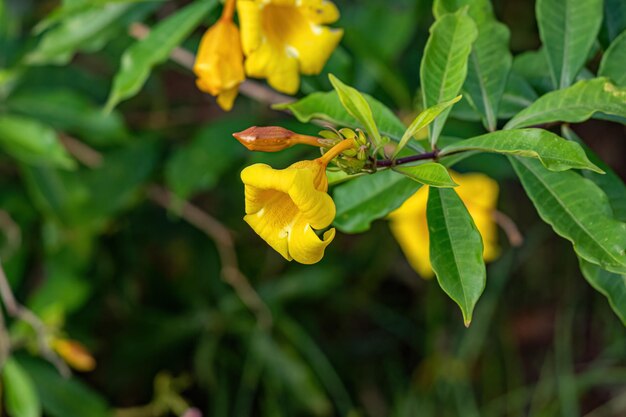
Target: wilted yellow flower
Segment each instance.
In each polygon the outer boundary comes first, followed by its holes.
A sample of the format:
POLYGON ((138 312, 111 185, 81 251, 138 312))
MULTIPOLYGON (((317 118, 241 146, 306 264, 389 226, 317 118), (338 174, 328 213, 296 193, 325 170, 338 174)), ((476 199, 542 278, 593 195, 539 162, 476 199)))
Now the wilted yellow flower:
POLYGON ((245 186, 245 220, 259 236, 286 259, 312 265, 322 259, 325 249, 335 236, 335 228, 327 230, 320 239, 315 231, 326 229, 332 222, 336 212, 333 200, 327 193, 328 185, 326 174, 326 166, 335 157, 345 150, 355 146, 354 140, 350 139, 342 141, 318 159, 298 162, 285 169, 277 170, 265 164, 255 164, 244 169, 240 175, 245 186))
MULTIPOLYGON (((389 218, 391 230, 412 267, 422 276, 426 278, 434 276, 430 261, 429 240, 426 211, 428 196, 428 187, 421 187, 413 196, 406 200, 402 206, 390 214, 389 218)), ((497 243, 497 228, 492 216, 496 206, 499 189, 497 182, 485 175, 479 173, 463 174, 453 173, 452 177, 458 185, 455 190, 467 208, 482 237, 484 246, 483 256, 486 261, 490 261, 498 257, 499 249, 497 243)))
POLYGON ((230 110, 238 93, 239 84, 245 80, 243 61, 244 59, 242 50, 239 30, 233 22, 233 16, 235 4, 235 0, 227 0, 221 18, 203 36, 193 69, 198 78, 196 82, 199 89, 217 97, 217 103, 225 110, 230 110))
POLYGON ((62 338, 52 340, 52 347, 65 362, 73 368, 79 371, 90 371, 95 369, 96 364, 95 360, 84 346, 80 343, 76 341, 62 338))
POLYGON ((327 0, 238 0, 237 6, 241 30, 243 50, 247 58, 245 64, 246 73, 252 77, 267 78, 270 85, 277 90, 290 94, 297 93, 300 82, 299 73, 310 75, 320 73, 324 65, 339 42, 344 32, 340 29, 333 29, 322 25, 335 22, 340 16, 335 4, 327 0))

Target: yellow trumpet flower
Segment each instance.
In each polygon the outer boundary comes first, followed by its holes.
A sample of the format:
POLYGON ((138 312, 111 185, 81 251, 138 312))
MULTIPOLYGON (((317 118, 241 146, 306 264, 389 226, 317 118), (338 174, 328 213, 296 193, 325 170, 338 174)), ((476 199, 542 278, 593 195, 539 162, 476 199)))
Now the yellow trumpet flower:
POLYGON ((299 72, 306 75, 319 74, 332 52, 338 44, 343 34, 343 30, 330 28, 323 25, 335 22, 339 17, 339 11, 333 3, 327 0, 238 0, 237 6, 241 30, 243 50, 247 58, 245 64, 246 73, 251 77, 266 78, 272 87, 287 94, 293 94, 298 91, 300 82, 299 72))
POLYGON ((318 159, 298 162, 285 169, 277 170, 265 164, 255 164, 244 169, 240 175, 245 186, 245 220, 259 236, 286 259, 305 264, 313 264, 321 260, 325 249, 335 237, 335 228, 328 229, 320 239, 315 231, 327 228, 334 219, 336 211, 332 198, 327 194, 328 182, 326 175, 326 167, 331 160, 342 152, 356 146, 354 139, 348 139, 339 143, 318 159))
MULTIPOLYGON (((405 201, 403 205, 389 215, 391 231, 414 270, 426 279, 434 276, 430 261, 429 240, 426 211, 428 196, 428 187, 421 187, 415 194, 405 201)), ((483 174, 477 173, 463 174, 453 173, 452 177, 458 185, 455 190, 467 208, 482 237, 484 246, 483 256, 486 262, 493 260, 498 256, 499 252, 497 241, 497 228, 492 216, 496 206, 499 189, 497 182, 483 174)))
POLYGON ((217 97, 217 102, 221 108, 227 111, 231 109, 238 92, 239 84, 245 80, 244 67, 244 60, 239 30, 233 21, 233 17, 235 6, 235 0, 227 0, 220 19, 203 35, 193 70, 197 77, 196 83, 199 89, 217 97))

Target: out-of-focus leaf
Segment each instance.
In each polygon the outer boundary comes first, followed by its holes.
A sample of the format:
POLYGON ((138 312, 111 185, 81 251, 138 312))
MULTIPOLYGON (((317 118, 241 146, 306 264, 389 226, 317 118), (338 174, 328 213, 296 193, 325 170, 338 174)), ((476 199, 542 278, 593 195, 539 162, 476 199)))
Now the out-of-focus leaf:
POLYGON ((466 151, 474 151, 491 152, 516 155, 525 157, 538 158, 545 167, 552 171, 562 171, 573 168, 582 169, 587 169, 602 173, 602 170, 589 161, 583 149, 576 143, 564 139, 548 131, 541 129, 521 129, 517 130, 497 131, 455 143, 446 147, 440 152, 440 156, 466 151))
POLYGON ((546 94, 518 114, 506 124, 505 129, 512 129, 560 121, 573 123, 584 121, 596 113, 601 112, 605 114, 621 117, 626 117, 626 88, 614 86, 607 78, 595 78, 595 79, 580 81, 570 87, 546 94))
POLYGON ((428 228, 430 239, 430 257, 433 269, 442 288, 461 308, 465 325, 469 326, 474 308, 484 289, 486 281, 486 270, 483 258, 483 245, 481 236, 464 204, 454 190, 430 187, 429 192, 427 211, 428 228))
POLYGON ((513 60, 513 73, 519 75, 525 80, 540 93, 551 92, 554 88, 550 74, 550 69, 546 54, 545 47, 537 50, 524 52, 515 56, 513 60))
POLYGON ((421 129, 427 126, 439 115, 444 111, 456 103, 461 99, 461 96, 457 96, 451 100, 438 104, 423 111, 416 117, 407 129, 401 139, 393 155, 394 158, 401 152, 411 138, 417 134, 421 129))
POLYGON ((469 15, 474 21, 478 30, 478 35, 473 45, 468 64, 468 73, 463 88, 466 92, 470 102, 481 116, 486 129, 492 131, 496 129, 498 110, 512 64, 512 57, 508 46, 510 37, 508 28, 496 20, 490 0, 466 0, 456 1, 445 0, 435 2, 434 9, 435 14, 438 18, 444 13, 451 13, 467 6, 469 15))
POLYGON ((75 167, 75 162, 68 154, 63 146, 59 141, 55 132, 49 127, 33 119, 21 116, 5 114, 7 115, 0 115, 0 147, 13 157, 24 163, 32 165, 44 165, 53 166, 65 169, 71 169, 75 167))
POLYGON ((44 34, 36 49, 26 56, 27 63, 38 65, 51 63, 56 64, 66 64, 77 50, 96 50, 102 47, 106 42, 128 26, 132 22, 139 19, 159 5, 159 2, 144 2, 140 4, 131 2, 115 2, 93 7, 64 19, 61 23, 44 34))
POLYGON ((3 394, 6 410, 9 417, 41 417, 41 405, 31 378, 15 359, 9 358, 2 366, 2 372, 3 394))
POLYGON ((501 119, 509 119, 529 106, 538 98, 537 94, 529 83, 522 77, 513 71, 512 71, 509 76, 505 90, 503 94, 501 104, 498 111, 498 117, 501 119))
POLYGON ((337 94, 339 99, 345 110, 361 124, 371 136, 375 144, 379 145, 382 143, 380 134, 373 115, 372 110, 364 96, 357 90, 345 84, 330 73, 329 78, 337 94))
POLYGON ((432 162, 411 166, 403 166, 395 168, 394 170, 422 184, 434 187, 442 187, 446 188, 453 187, 459 185, 454 182, 446 168, 442 165, 437 163, 432 162))
MULTIPOLYGON (((464 9, 452 14, 446 14, 434 23, 430 29, 430 36, 426 45, 420 69, 420 77, 425 107, 431 107, 439 103, 452 99, 457 96, 465 80, 467 73, 467 63, 472 44, 477 36, 476 26, 471 18, 465 14, 464 9)), ((449 109, 442 113, 434 123, 429 127, 430 133, 430 141, 432 145, 436 144, 438 138, 449 113, 449 109)))
POLYGON ((536 4, 536 12, 540 36, 546 50, 554 87, 561 89, 569 87, 583 66, 596 39, 602 20, 602 0, 538 0, 536 4))
POLYGON ((324 268, 317 267, 310 269, 305 269, 296 273, 283 275, 280 279, 266 282, 259 289, 259 293, 265 301, 271 304, 279 304, 287 303, 291 301, 300 301, 304 299, 312 299, 321 298, 327 295, 336 288, 342 281, 342 277, 339 270, 332 268, 324 268))
MULTIPOLYGON (((347 112, 342 106, 336 91, 330 92, 316 92, 296 102, 274 105, 273 108, 280 110, 290 110, 300 122, 307 123, 313 119, 319 119, 333 124, 339 127, 366 128, 347 112)), ((373 114, 375 123, 382 134, 398 140, 402 137, 406 129, 404 125, 385 105, 368 95, 363 94, 371 109, 373 114)))
POLYGON ((535 206, 541 218, 553 228, 556 233, 571 241, 577 254, 583 259, 598 265, 609 271, 622 274, 626 273, 626 224, 615 219, 606 195, 597 185, 573 171, 557 172, 548 171, 538 161, 517 157, 509 158, 526 192, 535 206))
POLYGON ((301 405, 310 414, 317 416, 328 415, 331 406, 325 394, 321 389, 310 367, 299 357, 294 352, 285 349, 276 343, 270 336, 263 332, 256 332, 253 337, 251 346, 252 352, 263 365, 265 371, 280 383, 301 405))
POLYGON ((606 194, 614 214, 617 219, 626 223, 626 185, 620 177, 591 150, 575 133, 572 129, 564 125, 562 128, 562 136, 577 143, 581 146, 588 156, 591 161, 603 170, 606 174, 601 174, 588 171, 582 171, 582 175, 591 180, 603 190, 606 194))
POLYGON ((67 133, 74 134, 89 143, 95 145, 107 145, 120 143, 128 139, 129 135, 120 114, 113 112, 106 114, 90 100, 70 89, 62 89, 58 90, 50 90, 28 91, 12 95, 7 102, 10 109, 16 112, 44 121, 57 129, 67 133))
POLYGON ((354 179, 343 185, 336 187, 333 194, 333 198, 337 209, 334 225, 340 230, 346 233, 359 233, 368 230, 372 221, 382 218, 400 206, 403 202, 420 188, 421 184, 391 170, 381 172, 354 179))
POLYGON ((604 16, 603 23, 600 35, 600 39, 605 47, 609 45, 626 29, 626 3, 622 0, 604 0, 604 16))
POLYGON ((75 378, 67 379, 59 375, 57 371, 48 364, 33 358, 24 358, 19 361, 22 366, 31 376, 45 413, 51 417, 111 417, 111 413, 108 405, 102 397, 75 378))
POLYGON ((121 66, 113 81, 113 86, 106 107, 107 111, 111 110, 121 101, 135 95, 141 88, 150 75, 151 70, 154 66, 167 60, 173 48, 179 45, 195 28, 200 22, 218 3, 214 0, 207 0, 196 2, 191 4, 154 26, 146 38, 137 41, 123 53, 121 60, 121 66))
POLYGON ((618 86, 626 86, 626 31, 623 31, 612 43, 603 56, 598 73, 599 76, 607 77, 618 86))
POLYGON ((617 274, 604 270, 598 266, 579 258, 580 267, 584 277, 589 282, 591 286, 607 298, 612 309, 626 327, 626 274, 617 274))
POLYGON ((241 126, 253 125, 252 119, 245 120, 239 117, 235 119, 229 119, 217 121, 200 130, 187 145, 178 149, 167 162, 165 169, 165 176, 168 186, 181 198, 186 198, 198 191, 210 189, 217 184, 220 177, 243 153, 243 147, 232 137, 232 133, 240 130, 241 126))

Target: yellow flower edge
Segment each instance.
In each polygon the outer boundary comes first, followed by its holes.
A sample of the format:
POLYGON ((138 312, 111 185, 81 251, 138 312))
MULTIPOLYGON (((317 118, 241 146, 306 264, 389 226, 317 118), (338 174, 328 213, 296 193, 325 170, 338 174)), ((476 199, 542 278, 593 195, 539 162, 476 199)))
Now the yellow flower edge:
POLYGON ((196 83, 199 89, 217 97, 217 102, 220 107, 227 111, 231 110, 238 93, 239 84, 245 80, 243 57, 239 30, 232 20, 222 18, 203 35, 193 70, 197 77, 196 83))
POLYGON ((336 210, 333 200, 327 193, 328 184, 325 172, 325 164, 319 160, 297 162, 286 169, 276 170, 265 164, 255 164, 244 169, 240 175, 245 186, 245 220, 259 236, 287 260, 294 260, 303 264, 315 264, 323 258, 325 248, 331 243, 335 235, 335 228, 327 230, 320 239, 315 230, 322 230, 328 227, 334 219, 336 210))
MULTIPOLYGON (((430 261, 429 236, 427 223, 426 210, 428 195, 428 187, 423 186, 416 193, 404 202, 402 206, 389 215, 391 231, 413 269, 424 278, 430 278, 434 275, 430 261)), ((487 263, 499 257, 499 250, 497 240, 498 232, 492 214, 496 207, 499 191, 497 182, 484 174, 476 173, 463 174, 452 173, 452 178, 459 185, 455 190, 467 208, 482 237, 484 246, 483 257, 487 263)))
POLYGON ((240 24, 243 50, 246 56, 245 69, 248 76, 259 78, 267 78, 269 84, 277 90, 289 94, 294 94, 298 91, 300 83, 300 73, 307 75, 319 74, 330 56, 339 43, 343 35, 343 30, 331 28, 323 25, 335 22, 339 17, 339 12, 334 3, 326 0, 238 0, 237 7, 240 24))

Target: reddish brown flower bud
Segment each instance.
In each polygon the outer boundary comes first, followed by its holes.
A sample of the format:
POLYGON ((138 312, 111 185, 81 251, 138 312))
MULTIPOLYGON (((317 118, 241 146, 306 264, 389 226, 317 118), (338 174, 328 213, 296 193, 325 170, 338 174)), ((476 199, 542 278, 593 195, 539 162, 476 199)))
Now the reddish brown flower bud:
POLYGON ((272 152, 276 152, 288 148, 297 144, 305 144, 319 147, 328 146, 327 141, 321 138, 305 135, 301 135, 281 127, 274 126, 262 127, 253 126, 241 132, 232 134, 236 139, 248 149, 253 151, 272 152))

